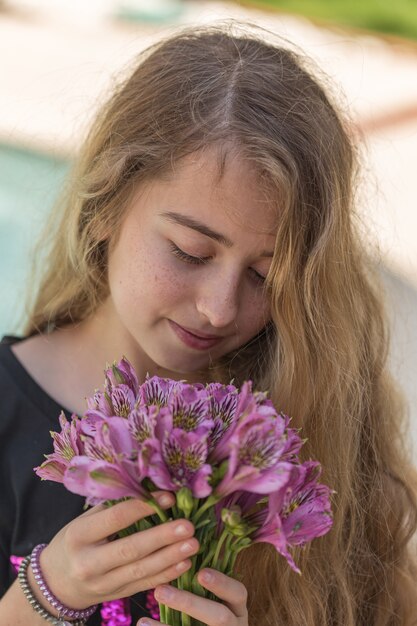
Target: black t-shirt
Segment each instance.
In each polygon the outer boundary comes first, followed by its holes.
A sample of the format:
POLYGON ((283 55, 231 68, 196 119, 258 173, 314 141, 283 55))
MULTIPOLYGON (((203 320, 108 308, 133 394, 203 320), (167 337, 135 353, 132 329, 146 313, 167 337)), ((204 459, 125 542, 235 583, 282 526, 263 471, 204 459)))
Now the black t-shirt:
MULTIPOLYGON (((53 453, 53 444, 50 431, 60 431, 59 416, 62 409, 70 420, 71 413, 52 399, 31 377, 9 347, 21 338, 5 336, 0 343, 0 598, 16 578, 16 573, 10 562, 10 556, 27 556, 38 543, 48 543, 61 528, 83 512, 85 498, 69 492, 62 484, 40 479, 32 469, 43 462, 45 454, 53 453)), ((132 626, 140 617, 151 616, 146 608, 147 592, 142 592, 131 598, 132 626)), ((87 622, 89 626, 99 626, 102 622, 99 609, 87 622)))

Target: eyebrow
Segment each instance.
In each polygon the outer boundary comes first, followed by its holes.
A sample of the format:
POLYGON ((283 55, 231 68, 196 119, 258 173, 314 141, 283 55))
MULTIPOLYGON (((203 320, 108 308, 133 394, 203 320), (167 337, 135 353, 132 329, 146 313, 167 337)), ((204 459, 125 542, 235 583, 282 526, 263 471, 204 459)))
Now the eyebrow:
MULTIPOLYGON (((233 246, 233 242, 225 236, 215 231, 209 227, 190 216, 188 216, 171 211, 167 211, 159 214, 164 218, 173 223, 190 228, 208 237, 229 248, 233 246)), ((273 257, 273 251, 262 251, 259 256, 264 257, 273 257)))

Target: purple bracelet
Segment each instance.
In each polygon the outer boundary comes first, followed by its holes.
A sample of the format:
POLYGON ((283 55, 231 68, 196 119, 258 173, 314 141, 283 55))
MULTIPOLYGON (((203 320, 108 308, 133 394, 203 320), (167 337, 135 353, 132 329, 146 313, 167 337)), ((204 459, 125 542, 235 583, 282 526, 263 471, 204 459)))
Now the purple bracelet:
POLYGON ((34 577, 43 595, 52 606, 58 611, 59 619, 66 617, 76 620, 86 620, 94 613, 98 606, 97 604, 81 610, 72 609, 62 604, 50 590, 42 574, 40 566, 40 554, 47 544, 38 544, 32 551, 30 561, 34 577))

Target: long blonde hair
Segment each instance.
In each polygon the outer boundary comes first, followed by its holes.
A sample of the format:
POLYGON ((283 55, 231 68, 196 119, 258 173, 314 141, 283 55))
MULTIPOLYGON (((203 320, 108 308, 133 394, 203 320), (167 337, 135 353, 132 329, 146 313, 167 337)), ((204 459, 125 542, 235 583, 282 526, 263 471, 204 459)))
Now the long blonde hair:
POLYGON ((259 185, 276 203, 279 214, 276 251, 266 285, 272 302, 272 321, 258 336, 216 364, 211 374, 219 379, 241 381, 252 378, 257 389, 268 389, 276 406, 290 415, 308 440, 303 449, 304 458, 318 459, 323 465, 322 480, 336 490, 333 506, 335 524, 329 533, 294 553, 303 575, 299 578, 269 544, 258 544, 241 553, 236 565, 249 592, 250 625, 328 626, 410 626, 417 623, 416 588, 417 570, 414 540, 417 524, 417 488, 407 440, 404 404, 387 371, 388 327, 375 276, 358 232, 355 210, 355 190, 358 171, 357 149, 328 93, 306 68, 306 59, 286 46, 266 42, 264 30, 245 23, 227 22, 183 29, 148 47, 139 58, 131 75, 120 83, 97 116, 57 207, 60 217, 52 231, 50 251, 24 334, 46 332, 89 317, 108 294, 106 267, 109 243, 116 234, 131 195, 141 182, 164 175, 176 161, 190 153, 212 146, 218 149, 220 178, 234 151, 250 162, 259 176, 259 185))

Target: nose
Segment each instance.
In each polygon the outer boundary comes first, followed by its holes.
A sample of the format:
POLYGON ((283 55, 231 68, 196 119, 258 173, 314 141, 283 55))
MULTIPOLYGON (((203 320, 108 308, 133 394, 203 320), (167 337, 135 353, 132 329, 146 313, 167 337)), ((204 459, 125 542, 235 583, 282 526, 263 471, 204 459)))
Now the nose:
POLYGON ((226 327, 236 322, 239 304, 239 287, 237 279, 229 278, 223 278, 217 273, 200 284, 196 301, 196 307, 199 313, 206 318, 206 319, 213 328, 219 328, 226 327))

